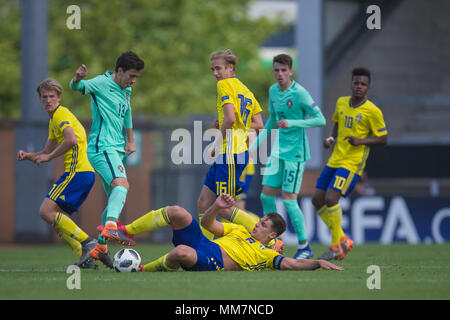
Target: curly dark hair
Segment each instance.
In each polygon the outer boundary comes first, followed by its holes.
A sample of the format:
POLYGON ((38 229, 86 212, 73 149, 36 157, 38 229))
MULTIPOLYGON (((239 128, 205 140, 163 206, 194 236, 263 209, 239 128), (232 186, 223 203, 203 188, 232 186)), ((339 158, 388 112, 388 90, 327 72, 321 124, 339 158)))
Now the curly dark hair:
POLYGON ((369 83, 371 82, 371 72, 368 68, 362 67, 355 67, 352 71, 352 80, 354 76, 364 76, 368 77, 369 83))
POLYGON ((144 67, 144 61, 135 53, 131 51, 126 51, 119 56, 116 62, 115 71, 117 72, 120 67, 125 72, 131 69, 135 69, 139 71, 143 69, 144 67))

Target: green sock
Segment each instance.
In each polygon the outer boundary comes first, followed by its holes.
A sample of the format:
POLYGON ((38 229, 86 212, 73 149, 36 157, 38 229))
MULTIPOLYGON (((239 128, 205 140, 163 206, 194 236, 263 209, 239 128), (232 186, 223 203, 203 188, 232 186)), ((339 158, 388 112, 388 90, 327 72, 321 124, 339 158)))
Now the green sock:
POLYGON ((296 232, 299 243, 304 243, 307 239, 306 230, 304 220, 304 216, 302 210, 301 210, 297 200, 283 200, 283 203, 289 215, 291 221, 293 225, 295 232, 296 232))
POLYGON ((107 207, 106 206, 107 214, 106 221, 117 221, 124 206, 128 190, 125 188, 121 186, 116 186, 118 187, 113 188, 111 193, 109 197, 107 207))
POLYGON ((262 193, 260 195, 261 202, 262 200, 263 211, 264 215, 271 212, 277 212, 276 202, 276 198, 271 196, 266 195, 262 193))

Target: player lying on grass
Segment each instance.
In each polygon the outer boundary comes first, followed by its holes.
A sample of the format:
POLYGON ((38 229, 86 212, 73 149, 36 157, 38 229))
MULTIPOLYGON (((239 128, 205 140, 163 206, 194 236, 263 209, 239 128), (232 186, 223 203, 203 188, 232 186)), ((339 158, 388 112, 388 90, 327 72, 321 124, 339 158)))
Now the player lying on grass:
POLYGON ((230 216, 236 211, 234 198, 227 194, 222 194, 216 200, 206 211, 202 219, 202 226, 219 238, 212 240, 207 239, 203 234, 198 223, 187 210, 178 206, 168 206, 148 213, 128 225, 122 227, 128 234, 132 235, 146 231, 155 230, 170 224, 173 230, 173 243, 176 247, 165 255, 141 267, 140 271, 176 271, 180 267, 187 271, 244 270, 261 270, 267 268, 282 270, 312 270, 320 268, 338 270, 344 269, 325 260, 298 260, 284 256, 268 247, 269 242, 285 231, 286 224, 283 218, 277 213, 268 213, 255 224, 253 229, 250 233, 245 227, 232 223, 222 223, 216 220, 217 211, 224 212, 230 216))

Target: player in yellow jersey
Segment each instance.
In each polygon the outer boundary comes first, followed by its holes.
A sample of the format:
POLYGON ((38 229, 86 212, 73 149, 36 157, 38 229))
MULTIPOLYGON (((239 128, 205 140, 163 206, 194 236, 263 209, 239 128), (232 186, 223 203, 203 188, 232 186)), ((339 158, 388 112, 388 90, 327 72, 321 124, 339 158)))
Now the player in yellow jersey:
MULTIPOLYGON (((73 114, 65 107, 60 104, 63 88, 58 82, 52 79, 46 79, 40 83, 37 89, 40 101, 44 109, 49 115, 49 134, 48 139, 43 150, 37 153, 29 153, 19 149, 16 160, 30 160, 37 165, 47 162, 64 155, 65 172, 53 185, 40 207, 40 217, 54 228, 60 237, 65 240, 79 258, 78 265, 82 265, 83 260, 89 256, 89 252, 95 247, 97 241, 90 237, 73 222, 66 214, 70 215, 77 211, 88 195, 95 181, 94 171, 87 158, 86 150, 87 146, 86 134, 83 126, 73 114)), ((92 264, 88 264, 82 267, 94 266, 92 264)))
MULTIPOLYGON (((261 115, 262 109, 252 93, 236 76, 237 57, 229 50, 212 53, 210 59, 212 72, 217 81, 217 98, 218 126, 223 139, 216 140, 212 154, 216 159, 207 174, 198 201, 198 207, 200 220, 205 211, 211 206, 220 194, 227 193, 235 197, 243 191, 243 184, 239 179, 248 162, 249 156, 247 142, 247 133, 250 128, 262 128, 263 124, 261 115)), ((212 235, 205 231, 206 235, 212 240, 212 235)))
POLYGON ((331 260, 335 259, 342 260, 354 245, 352 240, 346 236, 341 227, 342 211, 338 200, 349 195, 358 181, 363 171, 369 154, 370 146, 375 145, 383 145, 387 143, 388 134, 381 110, 366 97, 370 87, 371 75, 370 70, 363 68, 355 68, 352 72, 352 80, 351 84, 352 96, 341 97, 337 100, 336 109, 332 118, 335 123, 331 135, 324 142, 324 147, 328 149, 334 144, 334 150, 317 182, 312 201, 321 218, 331 231, 331 246, 319 259, 331 260))
POLYGON ((240 225, 232 223, 222 223, 216 220, 217 212, 226 212, 230 217, 236 210, 234 197, 227 194, 221 194, 215 201, 212 206, 206 210, 202 220, 202 226, 219 238, 212 241, 204 236, 197 221, 184 208, 177 206, 164 207, 150 212, 123 227, 127 234, 132 235, 147 231, 155 230, 168 225, 173 229, 173 242, 175 248, 161 257, 145 265, 141 266, 140 271, 177 271, 181 266, 184 270, 193 271, 246 270, 255 271, 267 268, 282 270, 313 270, 318 268, 340 270, 344 269, 323 260, 296 260, 282 255, 268 247, 269 242, 285 231, 286 224, 283 218, 277 213, 269 213, 256 223, 251 231, 240 225))

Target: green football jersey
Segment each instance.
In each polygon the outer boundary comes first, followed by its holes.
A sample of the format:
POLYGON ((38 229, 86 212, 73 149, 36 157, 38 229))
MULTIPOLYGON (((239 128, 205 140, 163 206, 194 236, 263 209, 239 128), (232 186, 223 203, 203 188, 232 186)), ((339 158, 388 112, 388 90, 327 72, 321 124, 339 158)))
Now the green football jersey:
POLYGON ((126 136, 123 131, 123 127, 127 129, 132 128, 132 116, 130 103, 131 87, 123 89, 115 83, 111 76, 113 72, 107 71, 106 73, 88 80, 80 80, 78 83, 70 82, 70 89, 79 91, 83 94, 91 94, 92 123, 88 141, 88 145, 87 152, 100 152, 107 149, 115 149, 121 152, 125 152, 126 136))
POLYGON ((269 90, 269 108, 270 116, 264 128, 269 130, 276 128, 275 124, 281 120, 286 119, 289 127, 285 129, 281 128, 278 129, 278 137, 272 147, 271 155, 287 161, 307 161, 310 157, 310 153, 307 135, 306 134, 306 128, 324 126, 326 122, 324 117, 321 111, 305 88, 293 80, 291 86, 285 90, 281 91, 278 83, 273 84, 269 90))

